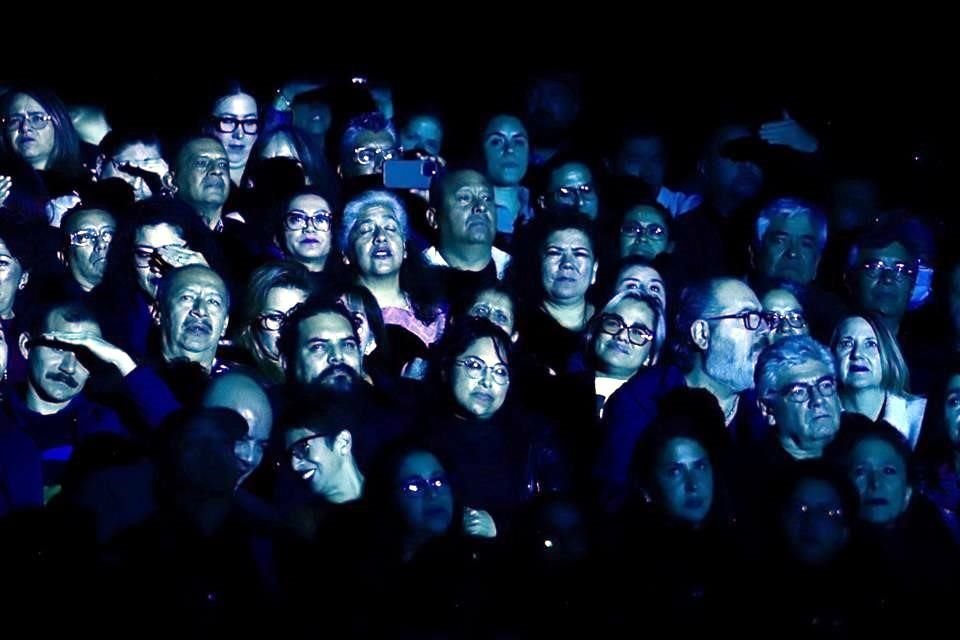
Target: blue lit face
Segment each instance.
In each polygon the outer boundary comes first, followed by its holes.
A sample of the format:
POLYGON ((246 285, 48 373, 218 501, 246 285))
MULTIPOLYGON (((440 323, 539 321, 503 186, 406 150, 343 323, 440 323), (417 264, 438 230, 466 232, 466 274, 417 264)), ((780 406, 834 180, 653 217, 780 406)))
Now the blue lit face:
POLYGON ((791 553, 804 564, 821 565, 833 559, 846 543, 848 536, 847 515, 844 511, 841 497, 836 488, 826 481, 815 478, 808 478, 799 482, 783 507, 782 520, 785 536, 791 553))
POLYGON ((496 186, 517 186, 527 172, 529 160, 529 138, 527 130, 521 121, 514 116, 500 115, 491 120, 484 131, 483 146, 487 175, 496 186))
POLYGON ((453 521, 454 504, 452 492, 447 474, 437 459, 427 451, 414 451, 407 455, 402 461, 394 476, 395 495, 400 512, 409 531, 416 535, 437 536, 448 531, 453 521))

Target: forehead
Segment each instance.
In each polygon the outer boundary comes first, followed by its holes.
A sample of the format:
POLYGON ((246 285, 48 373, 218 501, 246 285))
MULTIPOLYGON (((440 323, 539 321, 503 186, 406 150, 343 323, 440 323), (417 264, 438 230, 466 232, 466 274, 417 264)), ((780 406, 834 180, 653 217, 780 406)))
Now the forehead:
POLYGON ((221 157, 227 157, 222 144, 215 140, 203 138, 190 142, 185 149, 183 156, 190 159, 200 156, 221 157))
POLYGON ((147 225, 136 228, 134 241, 136 245, 141 245, 155 247, 159 247, 177 243, 183 243, 184 239, 179 230, 175 227, 167 223, 162 223, 154 225, 147 225))
POLYGON ((291 150, 295 151, 295 146, 292 139, 286 131, 278 131, 270 137, 264 146, 263 151, 263 155, 267 157, 291 150))
POLYGON ((10 251, 2 238, 0 238, 0 255, 6 256, 13 257, 12 251, 10 251))
POLYGON ((284 436, 285 444, 288 446, 298 441, 312 436, 316 437, 316 431, 307 427, 293 427, 285 431, 284 436))
POLYGON ((318 211, 324 211, 329 212, 330 208, 329 203, 321 196, 313 194, 303 194, 293 198, 290 202, 289 209, 297 209, 309 212, 318 211))
POLYGON ((202 270, 198 269, 179 274, 174 271, 169 287, 170 295, 183 290, 192 288, 201 289, 213 289, 221 295, 225 295, 226 288, 222 279, 215 273, 209 270, 202 270))
POLYGON ((713 297, 717 304, 721 305, 726 308, 737 310, 745 308, 751 308, 756 309, 760 308, 759 301, 753 291, 744 283, 737 281, 726 281, 716 287, 713 297))
POLYGON ((787 233, 797 235, 814 235, 815 232, 813 218, 806 212, 799 212, 788 217, 783 215, 775 216, 771 218, 767 233, 774 231, 787 233))
POLYGON ((39 112, 46 113, 46 111, 39 102, 27 94, 19 93, 13 97, 9 107, 9 111, 15 113, 25 112, 29 113, 34 112, 39 112))
POLYGON ((794 499, 803 501, 823 504, 824 503, 837 503, 842 500, 837 490, 829 482, 816 478, 805 478, 798 483, 793 492, 794 499))
POLYGON ((89 226, 96 227, 111 226, 115 225, 115 219, 110 213, 103 210, 96 209, 80 211, 70 219, 70 224, 67 230, 70 231, 89 226))
POLYGON ((838 331, 842 335, 846 335, 858 337, 876 337, 874 330, 864 318, 857 316, 846 318, 840 325, 838 331))
POLYGON ((707 452, 699 442, 690 438, 680 437, 669 439, 660 450, 659 458, 661 462, 668 461, 697 460, 706 456, 707 452))
POLYGON ((912 256, 905 246, 898 242, 894 242, 884 247, 863 249, 860 253, 863 260, 872 260, 881 259, 887 262, 907 262, 911 260, 912 256))
POLYGON ((960 389, 960 374, 953 374, 948 380, 946 387, 947 390, 953 390, 960 389))
POLYGON ((155 144, 145 144, 142 142, 135 142, 122 147, 114 156, 115 159, 126 160, 143 160, 156 158, 160 156, 160 152, 159 147, 155 144))
POLYGON ((501 115, 493 118, 488 124, 484 132, 484 137, 496 134, 500 134, 505 136, 526 135, 527 133, 526 129, 522 122, 517 118, 513 116, 501 115))
POLYGON ((363 130, 356 137, 355 142, 355 146, 359 148, 361 147, 366 148, 372 147, 383 148, 388 148, 394 144, 394 137, 386 130, 377 131, 363 130))
POLYGON ((479 304, 485 304, 491 307, 506 309, 512 311, 512 304, 510 298, 505 294, 497 291, 487 290, 479 293, 474 302, 474 305, 479 304))
POLYGON ((625 268, 621 271, 617 282, 622 282, 629 279, 635 279, 643 283, 648 283, 654 281, 662 281, 660 274, 654 268, 644 265, 634 265, 625 268))
POLYGON ((791 292, 781 289, 775 289, 768 292, 764 297, 762 301, 762 305, 764 309, 777 311, 799 309, 801 304, 791 292))
POLYGON ((359 214, 359 219, 364 220, 379 220, 390 219, 398 222, 398 217, 396 213, 393 209, 382 204, 371 204, 362 208, 359 214))
POLYGON ((592 248, 590 240, 586 234, 581 229, 561 229, 552 232, 548 235, 544 244, 546 246, 564 246, 592 248))
POLYGON ((898 452, 892 445, 885 441, 874 437, 868 437, 858 442, 851 452, 851 458, 855 460, 869 458, 880 458, 886 461, 894 461, 900 464, 905 462, 898 452))
POLYGON ((482 337, 471 342, 460 356, 468 355, 477 357, 488 363, 494 363, 503 362, 500 356, 497 352, 493 339, 486 337, 482 337))
POLYGON ((354 336, 353 326, 346 318, 339 314, 333 313, 320 313, 304 320, 300 325, 299 334, 302 342, 317 338, 341 338, 354 336))
POLYGON ((265 310, 281 310, 285 312, 297 304, 304 301, 306 297, 306 292, 300 289, 291 287, 273 287, 267 291, 264 303, 265 310))
POLYGON ((244 93, 238 93, 221 98, 216 104, 213 111, 214 115, 220 115, 227 114, 241 116, 252 115, 256 115, 257 111, 257 103, 253 97, 244 93))
POLYGON ((659 136, 654 135, 647 137, 633 137, 626 140, 623 146, 623 150, 628 154, 635 155, 652 155, 658 153, 662 150, 662 141, 659 136))
POLYGON ((461 189, 469 187, 474 188, 483 188, 490 189, 490 184, 486 178, 481 174, 475 171, 469 170, 458 171, 450 175, 445 182, 448 194, 455 193, 461 189))
POLYGON ((413 117, 406 128, 411 131, 416 131, 422 134, 432 133, 436 134, 440 132, 442 128, 442 125, 438 119, 432 116, 426 115, 421 115, 413 117))
POLYGON ((792 366, 781 367, 777 372, 776 378, 778 387, 797 382, 813 382, 825 376, 834 375, 833 367, 825 363, 818 360, 809 359, 792 366))
POLYGON ((592 181, 592 175, 590 169, 585 165, 581 163, 567 163, 559 167, 551 172, 551 185, 559 186, 568 185, 579 185, 588 183, 592 181))
POLYGON ((400 476, 406 476, 419 475, 428 477, 444 470, 439 462, 433 455, 428 452, 422 451, 417 451, 411 453, 404 457, 396 472, 400 476))
POLYGON ((605 313, 611 313, 619 315, 625 320, 630 320, 631 322, 644 321, 648 325, 653 319, 653 312, 645 302, 631 297, 625 297, 614 304, 604 309, 605 313))
POLYGON ((665 226, 666 220, 660 211, 653 207, 648 205, 638 205, 628 210, 624 217, 625 221, 649 223, 658 223, 665 226))

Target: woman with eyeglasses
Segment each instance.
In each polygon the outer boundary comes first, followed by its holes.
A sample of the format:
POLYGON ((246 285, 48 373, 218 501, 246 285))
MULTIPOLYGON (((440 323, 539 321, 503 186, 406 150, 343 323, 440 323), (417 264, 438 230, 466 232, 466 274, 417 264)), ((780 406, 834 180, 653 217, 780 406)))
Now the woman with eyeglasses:
POLYGON ((249 91, 238 83, 231 83, 216 97, 209 117, 208 132, 223 144, 229 160, 230 180, 237 186, 242 185, 242 178, 252 149, 260 132, 260 115, 257 101, 249 91))
POLYGON ((563 489, 566 483, 566 470, 562 465, 548 425, 543 418, 507 401, 512 375, 510 363, 511 341, 505 333, 487 320, 467 317, 452 325, 440 346, 434 371, 438 384, 444 389, 443 398, 427 411, 424 421, 431 445, 459 469, 464 502, 474 510, 464 522, 466 533, 494 538, 518 509, 536 495, 563 489))
POLYGON ((761 299, 761 304, 766 315, 769 328, 769 335, 772 343, 793 335, 809 335, 809 329, 803 308, 795 295, 786 288, 775 288, 768 291, 761 299))
POLYGON ((308 271, 300 264, 293 261, 266 263, 254 271, 247 286, 243 307, 242 328, 237 341, 248 353, 267 382, 279 384, 285 381, 285 375, 280 362, 280 356, 277 344, 282 326, 293 309, 308 298, 315 285, 308 271))
POLYGON ((839 373, 839 388, 841 403, 845 412, 860 413, 872 420, 884 420, 896 427, 913 448, 917 445, 927 399, 909 394, 909 372, 896 339, 886 325, 871 314, 845 317, 837 326, 830 341, 831 349, 837 361, 839 373))
POLYGON ((324 272, 334 263, 329 259, 333 250, 333 208, 330 197, 312 188, 297 191, 284 203, 275 221, 274 232, 274 242, 286 258, 301 265, 313 274, 324 272))
POLYGON ((393 373, 422 378, 428 349, 440 340, 446 326, 447 314, 441 306, 424 302, 432 296, 423 294, 428 284, 419 269, 419 261, 407 259, 408 219, 405 207, 397 197, 388 191, 371 190, 354 197, 344 208, 343 220, 338 233, 338 241, 345 264, 355 283, 368 289, 376 299, 380 307, 391 345, 391 351, 394 361, 390 367, 393 373))

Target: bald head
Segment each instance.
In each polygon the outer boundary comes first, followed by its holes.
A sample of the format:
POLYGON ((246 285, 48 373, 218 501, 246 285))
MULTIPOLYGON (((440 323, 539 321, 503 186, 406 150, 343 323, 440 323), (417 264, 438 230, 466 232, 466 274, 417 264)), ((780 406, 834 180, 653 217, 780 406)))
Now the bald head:
POLYGON ((240 483, 260 464, 265 448, 269 442, 273 420, 273 410, 264 388, 248 375, 237 372, 230 372, 213 378, 202 400, 202 407, 230 409, 243 417, 248 427, 245 438, 238 441, 235 448, 235 454, 243 471, 240 483))

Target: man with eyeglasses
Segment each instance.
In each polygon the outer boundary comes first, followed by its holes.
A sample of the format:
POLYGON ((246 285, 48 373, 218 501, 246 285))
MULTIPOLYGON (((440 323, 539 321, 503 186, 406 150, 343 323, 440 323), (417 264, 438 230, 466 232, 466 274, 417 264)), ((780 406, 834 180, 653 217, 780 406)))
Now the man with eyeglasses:
POLYGON ((781 288, 769 290, 764 296, 761 301, 770 331, 771 342, 775 342, 793 335, 809 335, 809 329, 805 315, 800 303, 791 291, 781 288))
POLYGON ((229 163, 226 151, 220 141, 212 137, 203 136, 194 138, 186 142, 177 156, 174 180, 177 188, 177 195, 193 208, 211 230, 223 230, 223 209, 230 192, 229 163))
POLYGON ((918 256, 905 240, 897 235, 895 228, 890 227, 864 234, 851 249, 848 263, 847 282, 856 305, 863 311, 874 312, 895 336, 899 333, 917 277, 918 267, 918 256))
MULTIPOLYGON (((371 112, 357 116, 349 121, 341 137, 338 172, 343 179, 348 180, 364 176, 383 175, 383 163, 398 157, 400 152, 394 125, 379 112, 371 112)), ((368 186, 383 186, 372 184, 368 186)))
POLYGON ((832 441, 840 427, 841 407, 837 390, 837 374, 835 361, 828 349, 808 336, 790 336, 771 345, 762 352, 758 361, 755 374, 759 408, 767 424, 775 430, 774 434, 780 448, 774 459, 784 461, 820 458, 825 447, 832 441))
POLYGON ((594 221, 598 217, 600 203, 593 174, 587 165, 578 161, 566 161, 560 160, 548 174, 543 194, 538 197, 538 203, 541 209, 575 211, 586 215, 594 221))
POLYGON ((754 385, 754 367, 761 352, 769 340, 767 318, 754 292, 739 279, 720 278, 699 282, 685 289, 681 297, 674 327, 676 367, 660 365, 640 370, 609 398, 604 409, 605 436, 595 470, 605 505, 613 509, 623 500, 631 456, 637 442, 657 413, 659 398, 669 390, 683 386, 706 389, 715 397, 724 414, 728 436, 733 443, 755 441, 763 420, 748 396, 754 385))
POLYGON ((103 180, 118 178, 130 185, 133 190, 135 201, 145 200, 154 194, 153 188, 171 180, 170 169, 165 159, 158 136, 152 132, 114 129, 106 135, 99 145, 99 153, 96 163, 96 171, 98 179, 103 180), (143 171, 154 175, 156 179, 144 179, 143 171))
POLYGON ((69 272, 74 282, 84 293, 88 293, 100 284, 104 275, 109 251, 116 228, 116 220, 110 212, 97 208, 85 208, 81 205, 65 213, 61 226, 61 230, 64 240, 62 248, 58 253, 59 260, 69 272))

